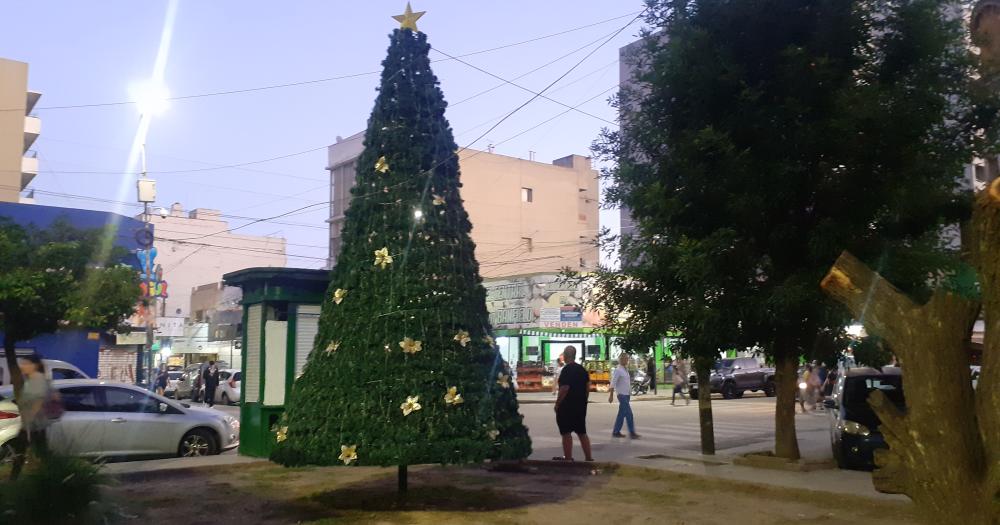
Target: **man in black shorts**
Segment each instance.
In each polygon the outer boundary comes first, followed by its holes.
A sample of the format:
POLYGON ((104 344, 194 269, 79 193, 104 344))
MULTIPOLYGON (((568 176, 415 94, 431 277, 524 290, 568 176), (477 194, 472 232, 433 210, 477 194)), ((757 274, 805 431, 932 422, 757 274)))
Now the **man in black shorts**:
POLYGON ((557 425, 562 438, 564 455, 553 459, 564 461, 572 461, 572 433, 577 433, 580 443, 587 461, 593 461, 590 441, 587 435, 585 424, 590 385, 589 374, 582 366, 575 362, 576 350, 574 346, 567 346, 562 353, 565 365, 560 374, 558 383, 559 387, 555 408, 557 425))

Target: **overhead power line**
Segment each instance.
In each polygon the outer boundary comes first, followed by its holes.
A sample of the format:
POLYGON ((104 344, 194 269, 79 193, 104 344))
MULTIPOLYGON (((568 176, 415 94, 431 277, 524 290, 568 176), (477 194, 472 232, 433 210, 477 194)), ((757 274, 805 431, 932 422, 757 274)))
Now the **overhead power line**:
MULTIPOLYGON (((241 88, 170 97, 165 100, 177 101, 255 92, 330 82, 367 76, 378 75, 382 71, 366 71, 329 77, 245 88, 241 88)), ((477 51, 469 52, 447 60, 487 53, 531 43, 597 26, 631 16, 637 13, 633 12, 554 33, 477 51)), ((35 107, 35 110, 58 110, 123 106, 137 104, 134 100, 35 107)), ((2 108, 0 111, 25 111, 25 107, 18 108, 2 108)))

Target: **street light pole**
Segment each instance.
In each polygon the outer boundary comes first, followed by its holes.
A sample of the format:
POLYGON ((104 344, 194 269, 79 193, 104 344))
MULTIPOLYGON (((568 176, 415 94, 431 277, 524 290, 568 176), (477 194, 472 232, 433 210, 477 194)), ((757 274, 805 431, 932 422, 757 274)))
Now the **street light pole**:
POLYGON ((138 183, 138 198, 144 204, 143 221, 145 230, 149 233, 150 244, 146 247, 147 255, 143 269, 145 281, 146 329, 145 355, 141 348, 137 353, 137 384, 141 386, 144 376, 148 378, 152 376, 152 362, 154 339, 154 329, 153 324, 156 318, 156 300, 154 271, 155 271, 153 254, 155 250, 151 228, 151 217, 149 211, 149 204, 155 200, 155 183, 147 178, 146 157, 146 148, 144 142, 140 148, 141 158, 141 173, 138 183))

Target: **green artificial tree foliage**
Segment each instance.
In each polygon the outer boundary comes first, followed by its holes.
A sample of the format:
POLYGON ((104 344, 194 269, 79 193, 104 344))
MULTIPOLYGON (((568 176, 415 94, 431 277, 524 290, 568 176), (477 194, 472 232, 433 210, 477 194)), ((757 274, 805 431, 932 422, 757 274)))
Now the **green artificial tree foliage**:
POLYGON ((450 464, 527 458, 532 448, 518 408, 511 371, 494 345, 468 217, 461 201, 457 147, 445 115, 446 102, 431 69, 426 35, 407 28, 392 32, 378 95, 369 122, 342 234, 343 243, 323 307, 316 343, 300 378, 296 379, 286 406, 286 415, 272 459, 286 465, 399 465, 403 485, 406 465, 435 463, 450 464))
POLYGON ((19 395, 23 382, 15 355, 16 343, 66 327, 76 326, 94 329, 115 329, 133 310, 140 296, 139 279, 135 270, 122 264, 127 256, 125 249, 101 250, 102 239, 110 237, 105 231, 76 229, 64 220, 58 220, 45 229, 24 228, 0 217, 0 327, 4 334, 4 351, 15 394, 19 395))
MULTIPOLYGON (((776 366, 775 455, 795 459, 799 454, 795 431, 794 402, 799 360, 839 336, 850 318, 820 291, 817 284, 841 250, 848 249, 915 296, 927 287, 929 274, 953 273, 940 233, 944 224, 955 224, 969 215, 971 198, 959 186, 964 164, 973 157, 975 131, 984 116, 971 101, 973 72, 960 22, 961 3, 932 0, 878 1, 797 0, 722 2, 711 0, 649 0, 647 21, 653 29, 636 57, 638 89, 621 94, 622 130, 606 134, 598 149, 620 163, 610 174, 614 186, 608 200, 628 208, 646 239, 656 234, 665 244, 696 243, 711 258, 733 258, 736 249, 738 260, 708 265, 707 289, 738 299, 714 302, 712 308, 733 308, 719 317, 741 319, 738 337, 742 347, 761 347, 776 366), (735 271, 736 278, 713 270, 735 271)), ((704 302, 706 291, 687 286, 692 303, 704 302)))

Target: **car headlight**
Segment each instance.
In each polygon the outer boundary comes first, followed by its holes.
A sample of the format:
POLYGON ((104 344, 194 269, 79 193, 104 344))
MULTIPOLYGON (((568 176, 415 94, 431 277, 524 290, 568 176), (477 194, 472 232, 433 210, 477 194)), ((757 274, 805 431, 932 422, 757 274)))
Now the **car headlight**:
POLYGON ((842 428, 845 433, 866 437, 871 434, 870 430, 862 424, 852 421, 847 420, 842 424, 842 428))

